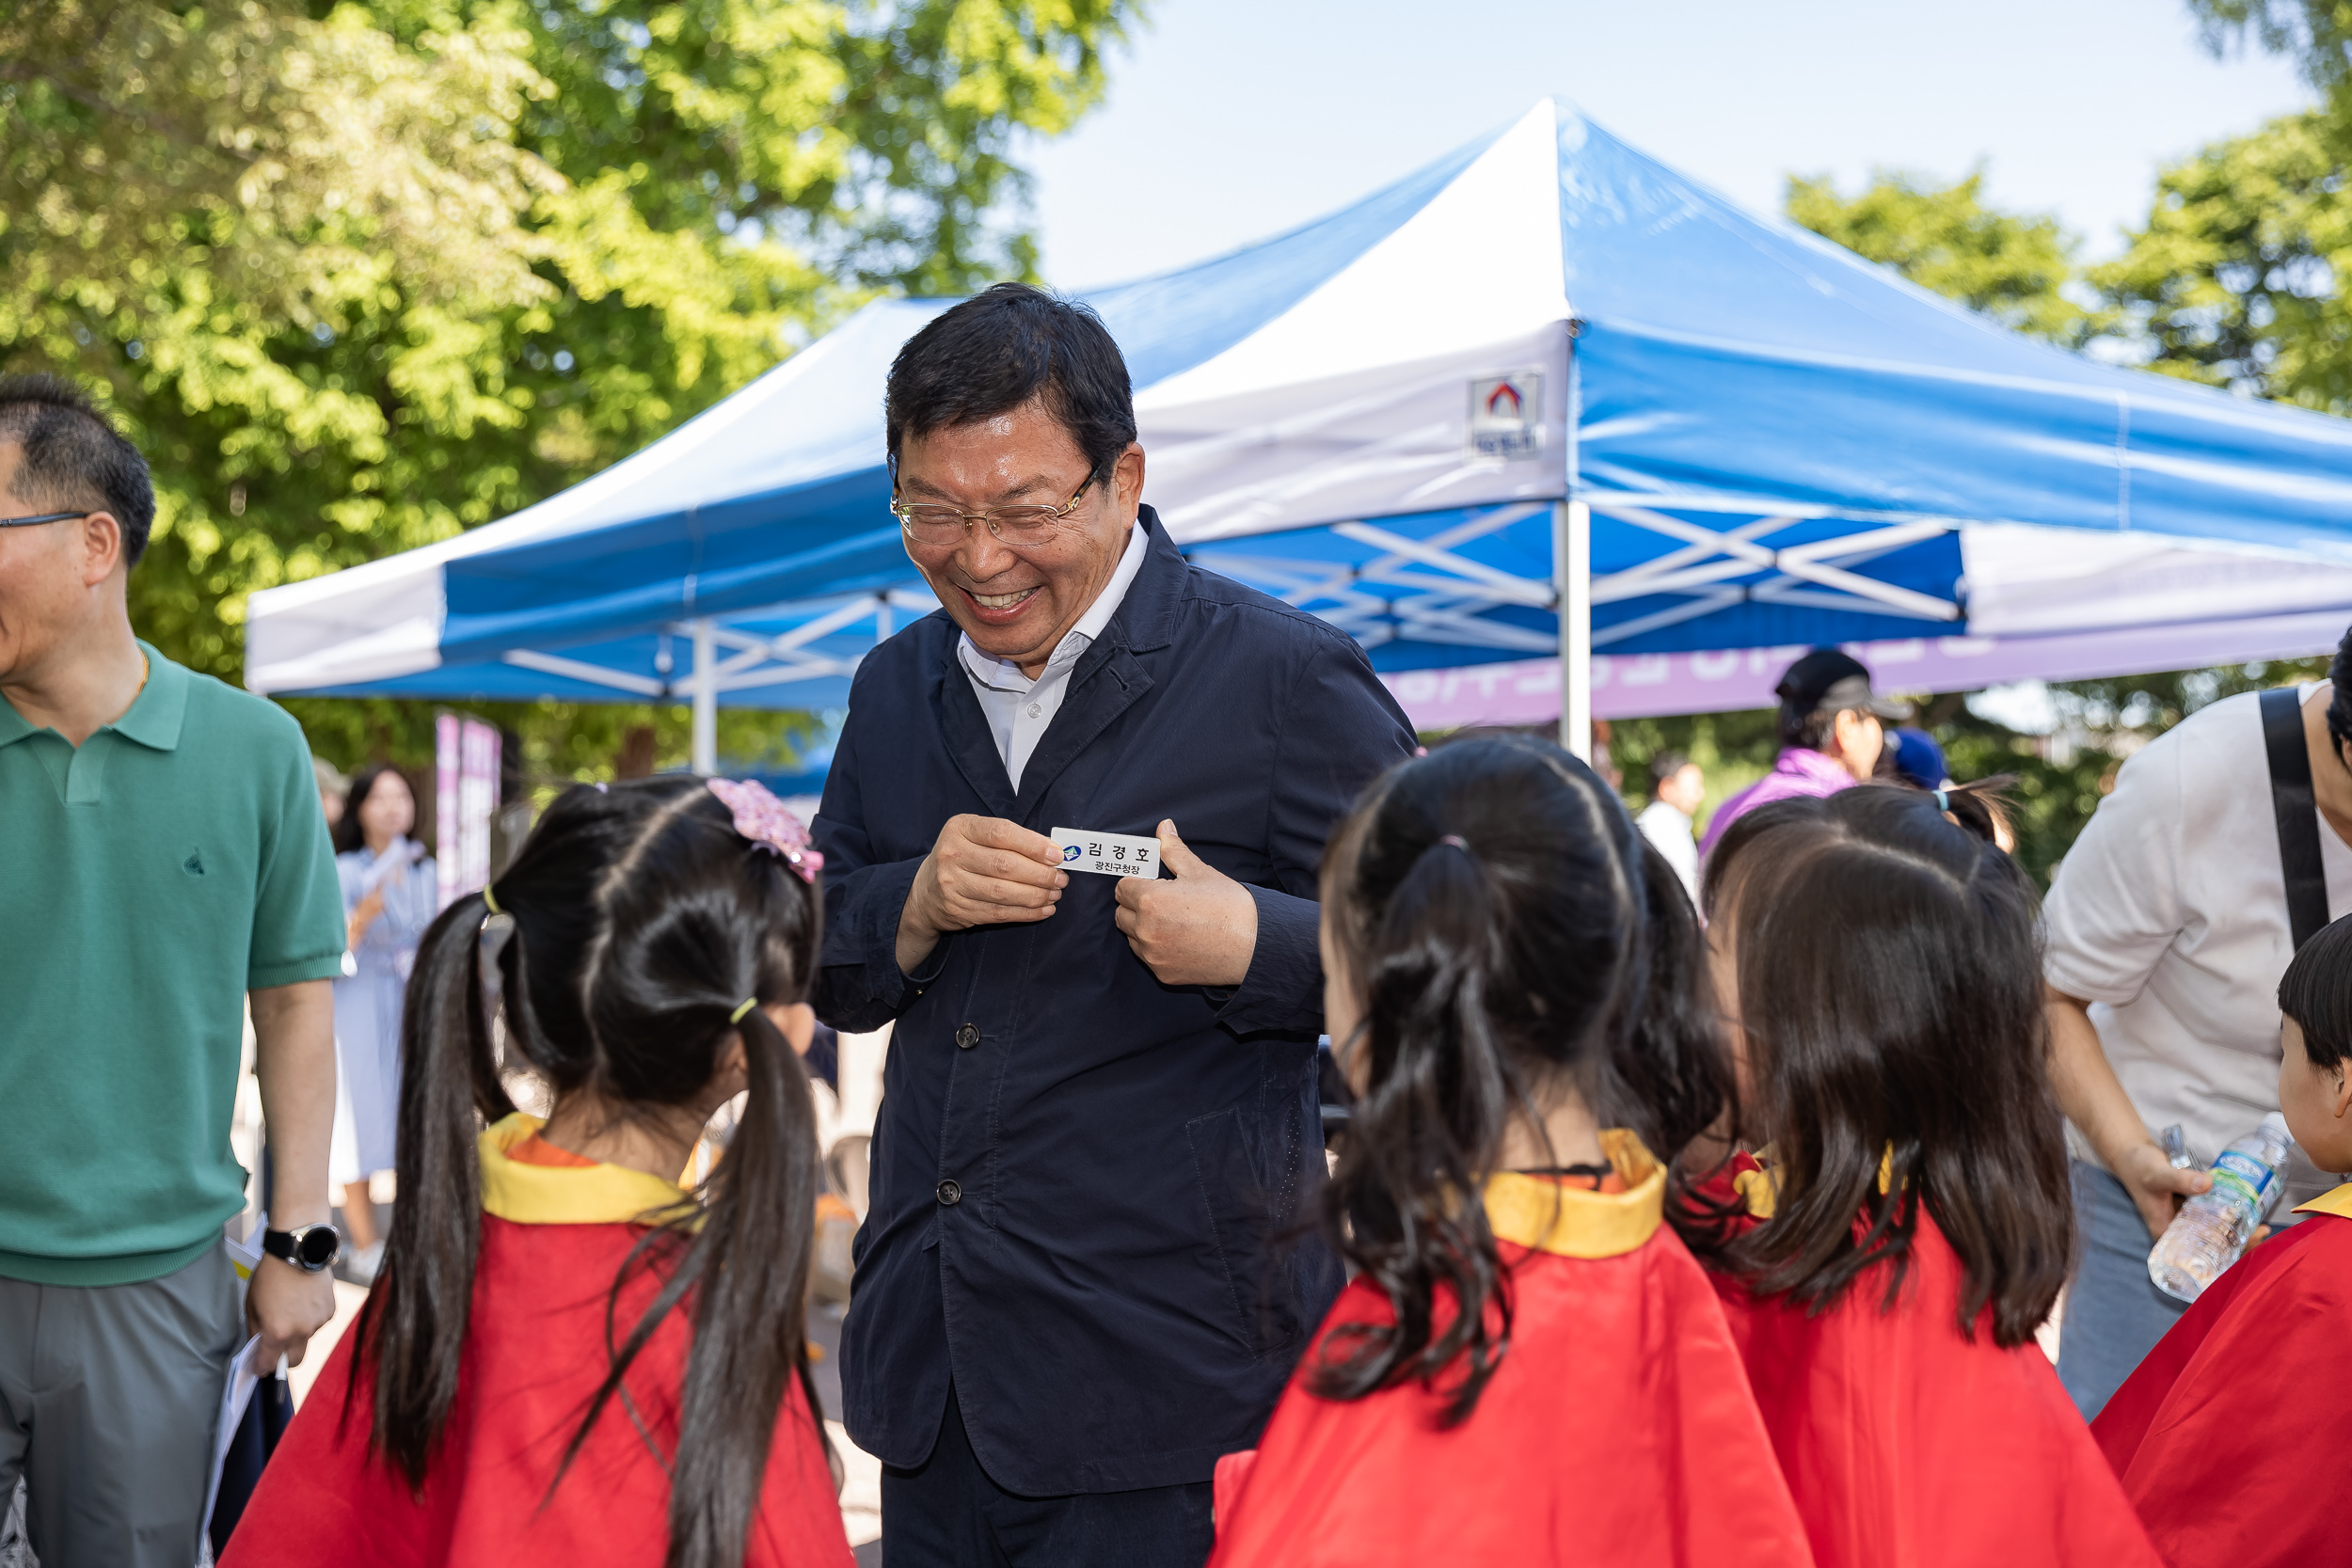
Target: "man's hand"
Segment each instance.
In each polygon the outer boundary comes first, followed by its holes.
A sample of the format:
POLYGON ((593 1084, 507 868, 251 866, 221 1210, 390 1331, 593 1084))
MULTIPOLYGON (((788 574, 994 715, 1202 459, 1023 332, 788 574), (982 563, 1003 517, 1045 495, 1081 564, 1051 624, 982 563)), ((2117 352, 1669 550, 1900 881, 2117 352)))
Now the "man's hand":
POLYGON ((2153 1238, 2161 1237, 2187 1196, 2202 1193, 2213 1185, 2209 1174, 2193 1168, 2178 1169, 2171 1166, 2162 1148, 2153 1142, 2144 1142, 2109 1154, 2110 1169, 2134 1200, 2153 1238))
POLYGON ((1122 877, 1116 891, 1118 927, 1158 980, 1167 985, 1238 986, 1246 977, 1255 948, 1258 908, 1248 888, 1205 863, 1184 844, 1172 820, 1163 820, 1156 829, 1165 865, 1175 880, 1122 877))
POLYGON ((2153 1139, 2108 1063, 2084 1001, 2045 985, 2045 1011, 2050 1032, 2050 1068, 2054 1093, 2062 1113, 2079 1129, 2135 1202, 2153 1240, 2168 1227, 2185 1197, 2209 1190, 2212 1179, 2201 1170, 2172 1168, 2163 1149, 2153 1139))
POLYGON ((912 973, 929 955, 943 934, 983 925, 1038 922, 1050 916, 1069 878, 1059 868, 1059 852, 1049 838, 1005 819, 961 814, 948 819, 917 872, 902 910, 896 953, 901 971, 912 973))
POLYGON ((292 1367, 304 1361, 309 1338, 332 1319, 336 1304, 329 1273, 309 1274, 278 1258, 264 1255, 250 1278, 246 1302, 247 1331, 262 1338, 255 1354, 255 1367, 263 1375, 268 1375, 281 1354, 292 1367))

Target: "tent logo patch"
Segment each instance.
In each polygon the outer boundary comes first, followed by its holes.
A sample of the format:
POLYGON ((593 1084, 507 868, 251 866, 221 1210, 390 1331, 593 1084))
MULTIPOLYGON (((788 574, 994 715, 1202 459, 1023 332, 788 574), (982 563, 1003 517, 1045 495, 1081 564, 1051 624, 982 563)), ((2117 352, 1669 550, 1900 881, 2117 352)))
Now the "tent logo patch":
POLYGON ((1469 442, 1471 455, 1485 459, 1519 460, 1535 456, 1541 449, 1543 373, 1538 370, 1529 369, 1474 379, 1470 383, 1469 442))

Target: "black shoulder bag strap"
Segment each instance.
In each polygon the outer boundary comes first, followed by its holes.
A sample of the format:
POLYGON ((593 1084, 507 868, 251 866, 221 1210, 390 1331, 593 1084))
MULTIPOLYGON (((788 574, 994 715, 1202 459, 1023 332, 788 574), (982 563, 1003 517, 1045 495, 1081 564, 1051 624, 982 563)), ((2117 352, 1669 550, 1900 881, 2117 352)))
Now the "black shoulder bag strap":
POLYGON ((2298 688, 2289 687, 2262 691, 2260 702, 2275 818, 2293 942, 2296 950, 2328 923, 2328 906, 2309 753, 2304 734, 2298 688))

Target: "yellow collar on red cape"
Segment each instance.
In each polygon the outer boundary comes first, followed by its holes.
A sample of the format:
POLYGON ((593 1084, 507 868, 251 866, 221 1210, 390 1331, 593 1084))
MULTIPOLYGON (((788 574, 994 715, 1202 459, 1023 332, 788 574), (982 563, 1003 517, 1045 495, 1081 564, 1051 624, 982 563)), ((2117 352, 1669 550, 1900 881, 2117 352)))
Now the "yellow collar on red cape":
MULTIPOLYGON (((1748 1157, 1756 1163, 1752 1167, 1736 1171, 1731 1178, 1732 1185, 1743 1200, 1752 1217, 1760 1220, 1772 1219, 1776 1210, 1777 1181, 1772 1159, 1772 1148, 1768 1146, 1748 1157)), ((1878 1190, 1883 1196, 1892 1186, 1892 1146, 1891 1141, 1883 1152, 1878 1177, 1878 1190)))
POLYGON ((1598 1133, 1602 1150, 1629 1190, 1608 1195, 1569 1186, 1554 1180, 1513 1172, 1497 1172, 1486 1182, 1485 1199, 1489 1227, 1497 1239, 1558 1256, 1592 1259, 1628 1254, 1645 1243, 1662 1222, 1665 1169, 1631 1131, 1612 1128, 1598 1133))
POLYGON ((609 1164, 581 1166, 545 1166, 511 1160, 506 1151, 542 1129, 541 1119, 517 1111, 486 1128, 477 1139, 483 1210, 493 1216, 521 1224, 573 1225, 652 1222, 693 1199, 679 1185, 644 1172, 609 1164))
POLYGON ((2352 1219, 2352 1182, 2346 1182, 2315 1198, 2297 1206, 2294 1212, 2323 1213, 2352 1219))

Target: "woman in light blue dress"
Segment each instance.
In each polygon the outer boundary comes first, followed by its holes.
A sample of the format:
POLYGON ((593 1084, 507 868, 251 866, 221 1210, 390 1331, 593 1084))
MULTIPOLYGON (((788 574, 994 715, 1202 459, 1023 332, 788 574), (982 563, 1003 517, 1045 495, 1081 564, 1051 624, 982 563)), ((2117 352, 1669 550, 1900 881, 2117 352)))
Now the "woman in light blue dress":
POLYGON ((335 1177, 343 1182, 344 1221, 354 1247, 349 1272, 363 1281, 372 1276, 382 1251, 368 1196, 368 1177, 393 1166, 399 1094, 401 1019, 405 990, 419 942, 438 911, 437 863, 409 836, 417 817, 414 797, 403 776, 387 765, 364 767, 353 780, 345 810, 335 831, 337 866, 347 921, 348 957, 334 993, 339 1078, 338 1113, 331 1164, 335 1177))

